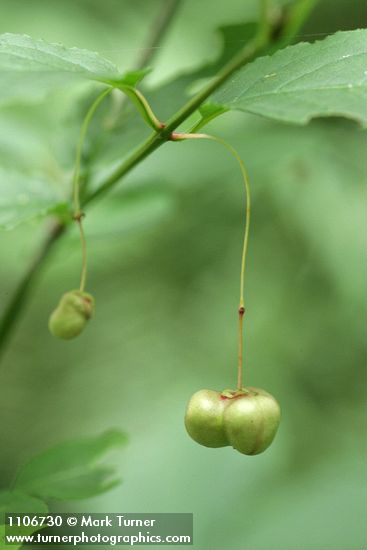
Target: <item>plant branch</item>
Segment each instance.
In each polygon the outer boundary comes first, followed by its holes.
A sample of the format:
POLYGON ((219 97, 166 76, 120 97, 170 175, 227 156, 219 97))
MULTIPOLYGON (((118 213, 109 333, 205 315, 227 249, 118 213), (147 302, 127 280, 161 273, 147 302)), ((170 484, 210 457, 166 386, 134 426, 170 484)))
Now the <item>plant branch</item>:
MULTIPOLYGON (((160 45, 165 36, 182 1, 183 0, 162 0, 162 6, 150 29, 145 45, 139 52, 140 52, 134 64, 134 68, 136 71, 147 68, 157 54, 160 45)), ((117 102, 113 111, 107 124, 112 127, 114 123, 113 120, 119 117, 126 106, 127 100, 126 94, 125 96, 113 96, 117 102)))
MULTIPOLYGON (((191 99, 174 115, 168 121, 165 127, 159 131, 154 133, 123 162, 112 173, 99 188, 86 197, 82 205, 84 205, 103 195, 110 189, 126 174, 163 144, 170 139, 171 133, 175 130, 227 79, 237 70, 247 63, 251 61, 267 47, 272 39, 272 29, 268 20, 264 16, 259 26, 259 31, 253 40, 246 45, 239 53, 235 55, 201 91, 191 99)), ((42 266, 54 245, 66 230, 67 226, 59 221, 48 234, 24 276, 17 287, 0 320, 0 354, 2 353, 9 338, 11 332, 25 307, 26 301, 35 282, 42 266)), ((165 23, 155 35, 160 40, 173 16, 181 0, 172 1, 171 11, 166 12, 165 23)), ((263 14, 267 12, 266 7, 266 0, 262 0, 263 14)), ((150 54, 148 61, 155 52, 154 46, 150 46, 150 54)), ((300 25, 300 19, 294 27, 298 29, 300 25)), ((304 17, 309 13, 304 9, 304 17)))
POLYGON ((247 44, 202 90, 191 99, 172 117, 167 122, 165 127, 161 130, 153 134, 139 147, 135 150, 129 158, 118 166, 115 170, 98 189, 85 198, 85 205, 103 194, 116 184, 122 177, 164 143, 169 140, 172 132, 193 113, 197 110, 204 101, 225 81, 237 70, 247 63, 251 61, 266 47, 269 34, 267 27, 260 24, 259 31, 252 41, 247 44))
POLYGON ((48 257, 51 250, 56 242, 61 237, 64 232, 66 227, 60 223, 53 223, 52 227, 48 232, 36 255, 18 285, 0 320, 0 355, 4 350, 11 332, 18 318, 25 307, 28 297, 34 285, 46 258, 48 257))
POLYGON ((149 65, 149 64, 155 56, 158 50, 159 44, 162 42, 179 7, 183 0, 162 0, 162 7, 158 14, 157 18, 154 22, 151 28, 145 45, 135 64, 135 68, 142 69, 149 65))
MULTIPOLYGON (((304 23, 309 17, 320 0, 299 0, 298 2, 285 8, 280 23, 279 35, 276 43, 276 49, 280 49, 289 45, 297 35, 304 23)), ((275 48, 271 48, 269 54, 274 53, 275 48)))

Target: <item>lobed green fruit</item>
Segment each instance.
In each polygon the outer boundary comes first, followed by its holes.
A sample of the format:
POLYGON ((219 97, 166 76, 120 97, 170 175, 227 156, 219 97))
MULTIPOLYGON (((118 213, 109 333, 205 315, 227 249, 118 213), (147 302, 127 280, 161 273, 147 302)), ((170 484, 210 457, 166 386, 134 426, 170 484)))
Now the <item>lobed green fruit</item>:
POLYGON ((56 337, 68 340, 76 337, 82 332, 86 325, 88 320, 93 316, 94 310, 94 299, 90 294, 76 290, 67 292, 63 295, 58 305, 51 315, 49 321, 49 331, 56 337))
POLYGON ((280 421, 280 408, 275 398, 261 388, 248 387, 240 391, 234 391, 228 390, 221 392, 210 390, 200 390, 193 395, 188 404, 185 417, 185 424, 188 434, 199 444, 209 447, 219 447, 230 446, 242 453, 248 455, 258 454, 267 449, 275 437, 280 421))

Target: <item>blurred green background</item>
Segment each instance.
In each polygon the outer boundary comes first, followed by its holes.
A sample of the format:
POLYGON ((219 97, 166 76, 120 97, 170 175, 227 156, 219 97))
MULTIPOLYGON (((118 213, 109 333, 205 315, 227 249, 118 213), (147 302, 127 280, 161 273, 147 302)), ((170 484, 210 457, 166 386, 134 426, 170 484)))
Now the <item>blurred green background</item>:
MULTIPOLYGON (((50 257, 1 363, 0 488, 9 488, 17 466, 38 451, 69 437, 98 433, 113 426, 129 432, 129 447, 113 456, 125 481, 121 487, 93 500, 71 505, 69 510, 105 512, 194 512, 195 549, 364 550, 367 546, 366 508, 367 486, 366 456, 367 254, 367 136, 361 127, 344 120, 316 120, 306 127, 287 126, 249 115, 230 113, 213 122, 208 130, 225 138, 237 147, 247 164, 253 191, 253 220, 248 265, 246 335, 246 384, 263 387, 278 398, 284 415, 275 443, 262 455, 248 458, 228 448, 213 450, 196 445, 185 432, 183 418, 188 397, 200 388, 222 389, 235 384, 237 308, 243 221, 243 189, 237 165, 216 143, 167 143, 126 178, 112 200, 109 196, 89 208, 85 225, 89 248, 89 289, 96 297, 97 315, 81 338, 68 344, 54 340, 47 331, 47 317, 63 292, 78 285, 81 245, 72 231, 50 257)), ((161 4, 158 0, 66 0, 50 2, 31 0, 1 0, 0 32, 25 33, 54 42, 96 50, 123 68, 132 68, 161 4)), ((54 94, 41 104, 9 106, 0 113, 0 165, 62 176, 68 183, 81 113, 85 112, 85 92, 54 94)), ((220 55, 219 26, 254 20, 257 3, 235 0, 214 4, 209 0, 184 0, 168 33, 154 59, 149 91, 159 114, 166 117, 164 98, 154 88, 183 71, 192 72, 220 55)), ((0 303, 3 307, 38 245, 44 224, 35 220, 1 235, 0 303)), ((313 40, 336 30, 367 27, 367 6, 358 0, 321 0, 298 39, 313 40)), ((99 141, 95 156, 100 170, 150 133, 138 124, 131 130, 117 125, 108 138, 99 141)))

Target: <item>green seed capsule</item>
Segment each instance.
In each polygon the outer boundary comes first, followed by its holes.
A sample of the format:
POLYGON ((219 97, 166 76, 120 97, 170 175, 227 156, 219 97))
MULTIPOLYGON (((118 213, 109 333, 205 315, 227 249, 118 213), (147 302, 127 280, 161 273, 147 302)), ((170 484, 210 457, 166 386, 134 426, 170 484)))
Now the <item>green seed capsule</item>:
POLYGON ((197 392, 193 395, 188 405, 185 418, 185 426, 190 436, 199 444, 209 447, 222 447, 228 445, 227 438, 224 429, 224 421, 223 416, 225 405, 225 400, 219 398, 219 392, 204 389, 197 392))
POLYGON ((208 390, 200 390, 193 395, 188 405, 185 418, 186 429, 191 437, 197 442, 208 447, 214 447, 231 446, 243 454, 250 455, 259 454, 268 448, 274 438, 280 422, 280 408, 275 398, 262 389, 250 387, 239 392, 227 390, 223 392, 208 390))
POLYGON ((90 294, 76 290, 67 292, 63 295, 58 305, 51 315, 49 321, 49 330, 54 336, 66 340, 75 338, 82 332, 88 321, 92 316, 94 312, 94 299, 90 294))
POLYGON ((250 394, 237 397, 230 399, 224 413, 224 420, 227 437, 230 445, 243 454, 252 455, 258 454, 267 449, 273 440, 277 431, 280 420, 280 408, 275 398, 265 391, 257 388, 249 388, 250 394))

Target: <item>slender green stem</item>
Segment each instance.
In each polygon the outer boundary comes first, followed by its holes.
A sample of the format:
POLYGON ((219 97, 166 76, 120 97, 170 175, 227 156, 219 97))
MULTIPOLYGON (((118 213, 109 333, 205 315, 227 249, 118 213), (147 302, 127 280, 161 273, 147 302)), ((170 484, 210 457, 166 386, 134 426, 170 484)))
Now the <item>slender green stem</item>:
POLYGON ((243 342, 244 336, 243 337, 244 328, 243 330, 244 312, 244 307, 240 307, 238 311, 238 352, 237 375, 237 390, 241 391, 243 387, 243 362, 244 346, 243 342))
POLYGON ((83 214, 81 211, 80 202, 80 176, 81 156, 87 132, 93 116, 96 110, 105 97, 110 94, 113 88, 107 88, 100 93, 89 109, 83 121, 77 145, 73 181, 73 197, 74 219, 78 225, 80 236, 82 252, 82 264, 80 286, 80 291, 84 292, 86 283, 87 271, 87 251, 86 240, 82 222, 83 214))
POLYGON ((102 91, 95 100, 89 109, 83 121, 78 140, 76 151, 75 164, 72 187, 73 189, 73 196, 74 214, 77 215, 80 211, 80 177, 81 157, 86 135, 93 116, 96 110, 104 98, 111 93, 113 88, 107 88, 102 91))
POLYGON ((249 179, 244 163, 236 149, 223 139, 213 135, 197 133, 178 133, 172 135, 172 140, 177 141, 192 139, 206 139, 214 141, 225 147, 238 162, 243 180, 245 189, 245 220, 244 237, 242 250, 240 274, 240 296, 238 310, 239 325, 238 326, 238 354, 237 377, 237 389, 241 391, 243 384, 243 321, 245 310, 245 299, 244 295, 246 267, 251 214, 251 199, 249 179))
POLYGON ((126 86, 122 85, 118 88, 129 97, 136 107, 146 122, 151 127, 156 131, 161 130, 165 126, 157 117, 154 113, 150 105, 145 97, 138 89, 131 86, 126 86))
POLYGON ((82 251, 82 266, 80 284, 80 291, 83 292, 85 291, 87 274, 87 251, 86 240, 83 226, 81 217, 77 222, 79 229, 81 243, 82 251))

